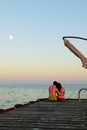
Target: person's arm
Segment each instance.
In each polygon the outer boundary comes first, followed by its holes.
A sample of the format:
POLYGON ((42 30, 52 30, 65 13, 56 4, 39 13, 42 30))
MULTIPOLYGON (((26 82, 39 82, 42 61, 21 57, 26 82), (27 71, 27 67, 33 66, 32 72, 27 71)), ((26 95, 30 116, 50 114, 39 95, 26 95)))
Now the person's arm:
POLYGON ((58 94, 59 96, 63 96, 65 93, 65 89, 63 88, 62 87, 60 92, 58 89, 58 94))

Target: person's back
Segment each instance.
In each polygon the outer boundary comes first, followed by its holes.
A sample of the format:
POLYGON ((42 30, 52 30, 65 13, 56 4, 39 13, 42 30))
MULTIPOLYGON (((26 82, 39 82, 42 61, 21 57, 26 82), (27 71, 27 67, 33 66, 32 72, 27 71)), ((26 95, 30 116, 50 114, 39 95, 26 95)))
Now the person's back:
POLYGON ((64 101, 65 99, 64 94, 65 96, 65 90, 60 83, 57 84, 58 94, 58 99, 56 100, 60 101, 64 101))
POLYGON ((65 96, 65 89, 62 87, 60 91, 59 93, 58 91, 58 101, 64 101, 65 99, 64 94, 65 96))
POLYGON ((53 82, 53 85, 49 87, 49 100, 57 100, 57 96, 58 90, 56 87, 56 83, 55 85, 56 82, 57 81, 53 82))

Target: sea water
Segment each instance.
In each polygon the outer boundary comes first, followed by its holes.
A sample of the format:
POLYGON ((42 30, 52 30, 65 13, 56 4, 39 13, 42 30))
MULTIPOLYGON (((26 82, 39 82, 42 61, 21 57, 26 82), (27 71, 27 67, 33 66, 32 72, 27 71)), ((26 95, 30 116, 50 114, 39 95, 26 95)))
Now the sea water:
MULTIPOLYGON (((48 90, 50 85, 48 84, 0 84, 0 109, 5 109, 10 108, 16 105, 17 104, 24 104, 30 101, 34 101, 40 98, 40 99, 43 98, 48 98, 49 94, 49 91, 48 90)), ((68 99, 66 98, 73 99, 77 99, 78 97, 78 91, 82 88, 86 88, 87 90, 87 84, 63 84, 63 86, 65 89, 65 98, 68 99)), ((87 91, 83 90, 82 90, 80 95, 81 99, 87 99, 87 91)))

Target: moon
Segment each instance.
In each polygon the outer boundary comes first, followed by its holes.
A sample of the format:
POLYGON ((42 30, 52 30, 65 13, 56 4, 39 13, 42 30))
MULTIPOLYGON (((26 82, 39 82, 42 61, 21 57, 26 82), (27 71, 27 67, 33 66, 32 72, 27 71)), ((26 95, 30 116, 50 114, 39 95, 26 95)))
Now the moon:
POLYGON ((14 39, 14 36, 13 35, 9 35, 9 39, 12 40, 14 39))

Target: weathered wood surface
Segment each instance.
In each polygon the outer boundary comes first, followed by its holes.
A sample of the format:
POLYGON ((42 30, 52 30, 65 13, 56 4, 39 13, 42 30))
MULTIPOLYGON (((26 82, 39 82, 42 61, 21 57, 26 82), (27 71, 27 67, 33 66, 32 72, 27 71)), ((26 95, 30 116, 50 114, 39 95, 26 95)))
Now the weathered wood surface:
POLYGON ((44 100, 39 101, 35 103, 33 103, 24 107, 17 108, 13 110, 7 111, 9 112, 4 112, 0 114, 0 130, 52 130, 50 129, 55 130, 87 130, 87 99, 85 100, 81 100, 81 102, 80 102, 77 100, 66 100, 63 102, 52 101, 44 100))

